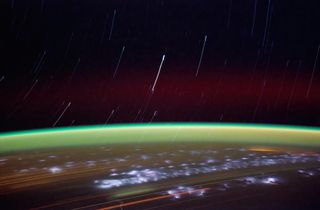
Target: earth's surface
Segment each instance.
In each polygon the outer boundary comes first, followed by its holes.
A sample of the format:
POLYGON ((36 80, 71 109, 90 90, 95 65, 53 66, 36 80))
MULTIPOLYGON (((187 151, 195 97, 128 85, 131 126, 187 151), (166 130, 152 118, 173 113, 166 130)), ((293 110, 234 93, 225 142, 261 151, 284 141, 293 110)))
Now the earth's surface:
POLYGON ((6 133, 0 135, 0 193, 1 205, 6 209, 172 209, 320 209, 320 128, 278 126, 227 124, 141 124, 133 125, 99 126, 52 129, 22 132, 6 133))

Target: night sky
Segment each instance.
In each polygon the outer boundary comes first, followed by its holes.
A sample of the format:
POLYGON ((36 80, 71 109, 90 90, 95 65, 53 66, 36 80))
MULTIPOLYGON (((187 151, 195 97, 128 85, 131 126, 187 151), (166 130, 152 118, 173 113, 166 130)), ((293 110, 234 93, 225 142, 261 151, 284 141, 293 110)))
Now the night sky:
POLYGON ((0 4, 0 48, 1 52, 0 73, 0 131, 76 125, 152 122, 230 122, 287 124, 320 126, 320 63, 319 59, 320 35, 320 4, 318 0, 298 1, 290 0, 212 0, 208 1, 184 0, 138 0, 2 0, 0 4))

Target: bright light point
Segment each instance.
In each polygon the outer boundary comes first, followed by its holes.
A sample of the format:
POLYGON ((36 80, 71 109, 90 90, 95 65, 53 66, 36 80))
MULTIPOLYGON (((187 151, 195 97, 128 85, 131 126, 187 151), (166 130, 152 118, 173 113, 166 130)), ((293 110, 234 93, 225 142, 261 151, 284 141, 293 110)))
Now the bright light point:
POLYGON ((263 178, 262 183, 267 184, 277 184, 278 179, 274 177, 269 177, 264 179, 263 178))
POLYGON ((255 184, 256 182, 256 178, 252 177, 248 177, 243 180, 247 183, 245 184, 255 184))
POLYGON ((96 182, 94 183, 99 183, 98 188, 105 189, 109 189, 114 187, 118 187, 124 184, 119 180, 104 180, 100 182, 100 181, 97 182, 97 180, 94 181, 96 182))
POLYGON ((49 171, 52 173, 58 173, 62 172, 62 169, 59 167, 55 167, 57 166, 49 168, 49 171))
POLYGON ((178 186, 180 187, 178 187, 174 189, 168 190, 167 193, 168 195, 172 195, 174 198, 178 199, 182 197, 184 195, 203 196, 206 191, 206 189, 196 189, 192 187, 178 186))

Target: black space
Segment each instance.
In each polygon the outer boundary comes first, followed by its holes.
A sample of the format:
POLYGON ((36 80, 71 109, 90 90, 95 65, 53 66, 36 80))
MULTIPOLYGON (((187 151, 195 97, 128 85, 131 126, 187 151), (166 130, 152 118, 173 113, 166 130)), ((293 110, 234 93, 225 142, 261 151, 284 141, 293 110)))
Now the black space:
MULTIPOLYGON (((69 109, 56 126, 104 123, 111 112, 119 107, 117 113, 108 123, 118 123, 137 122, 135 117, 140 109, 144 110, 140 115, 138 122, 149 122, 156 109, 158 114, 152 121, 210 121, 273 123, 308 125, 320 126, 319 99, 319 61, 315 58, 320 42, 320 3, 316 0, 300 1, 290 0, 223 0, 215 1, 129 0, 108 1, 104 0, 3 0, 0 4, 1 23, 0 44, 1 55, 0 70, 0 108, 1 130, 28 129, 53 126, 69 100, 72 104, 69 109), (105 90, 110 93, 120 86, 124 88, 120 94, 122 98, 129 98, 123 84, 125 80, 141 84, 142 88, 134 90, 139 94, 146 95, 154 80, 162 55, 166 55, 164 66, 165 70, 160 77, 159 89, 171 92, 173 87, 163 81, 165 76, 174 84, 182 85, 184 77, 195 75, 205 35, 207 39, 200 69, 199 80, 206 79, 206 75, 214 74, 219 71, 225 79, 242 75, 253 75, 255 93, 244 107, 233 104, 229 110, 230 116, 221 119, 221 115, 227 116, 221 104, 209 111, 214 105, 206 101, 212 97, 213 93, 205 93, 203 105, 197 106, 198 114, 194 114, 194 106, 187 102, 182 103, 185 109, 173 102, 165 104, 163 96, 154 95, 152 100, 163 100, 150 108, 144 96, 140 96, 135 99, 121 99, 121 103, 114 99, 109 99, 107 93, 94 93, 87 97, 87 101, 94 101, 95 105, 89 105, 85 102, 74 102, 75 95, 82 95, 81 87, 98 92, 92 84, 106 83, 111 84, 105 90), (294 80, 300 62, 301 68, 296 82, 304 85, 295 87, 305 93, 311 81, 310 97, 293 94, 292 101, 306 101, 289 110, 287 104, 280 108, 271 108, 258 102, 263 80, 274 86, 273 79, 283 75, 284 82, 294 80), (113 76, 121 51, 126 46, 116 79, 113 76), (80 116, 84 112, 93 112, 92 108, 97 112, 89 116, 80 116), (109 104, 95 99, 108 97, 109 104), (263 76, 264 80, 255 79, 256 75, 263 76), (143 105, 133 105, 141 101, 143 105), (285 70, 286 62, 290 66, 285 70), (254 110, 258 103, 258 111, 254 110), (30 111, 29 106, 36 110, 30 111), (73 81, 68 82, 71 76, 73 81), (281 116, 284 111, 286 116, 281 116)), ((272 98, 289 100, 290 90, 272 98)), ((198 84, 189 81, 188 86, 198 90, 201 85, 201 80, 198 84)), ((222 88, 215 91, 223 98, 229 98, 222 88)), ((202 94, 201 90, 187 97, 193 102, 196 96, 202 94)), ((233 84, 226 83, 222 85, 232 88, 233 84)), ((274 87, 281 92, 282 84, 274 87)), ((217 84, 217 79, 211 82, 217 84)), ((293 83, 288 82, 291 88, 293 83)))

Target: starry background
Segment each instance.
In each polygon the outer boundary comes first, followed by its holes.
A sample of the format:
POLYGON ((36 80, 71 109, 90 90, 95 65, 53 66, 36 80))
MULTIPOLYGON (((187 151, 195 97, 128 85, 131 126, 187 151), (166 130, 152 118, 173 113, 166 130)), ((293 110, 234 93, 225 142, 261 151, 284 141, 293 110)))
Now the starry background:
POLYGON ((230 122, 290 124, 320 126, 320 76, 318 55, 320 43, 320 3, 315 0, 304 1, 286 0, 215 0, 209 1, 139 0, 2 0, 0 8, 1 19, 0 48, 1 52, 0 73, 0 130, 2 131, 61 126, 118 123, 163 122, 230 122), (155 82, 163 54, 165 58, 157 81, 155 82))

